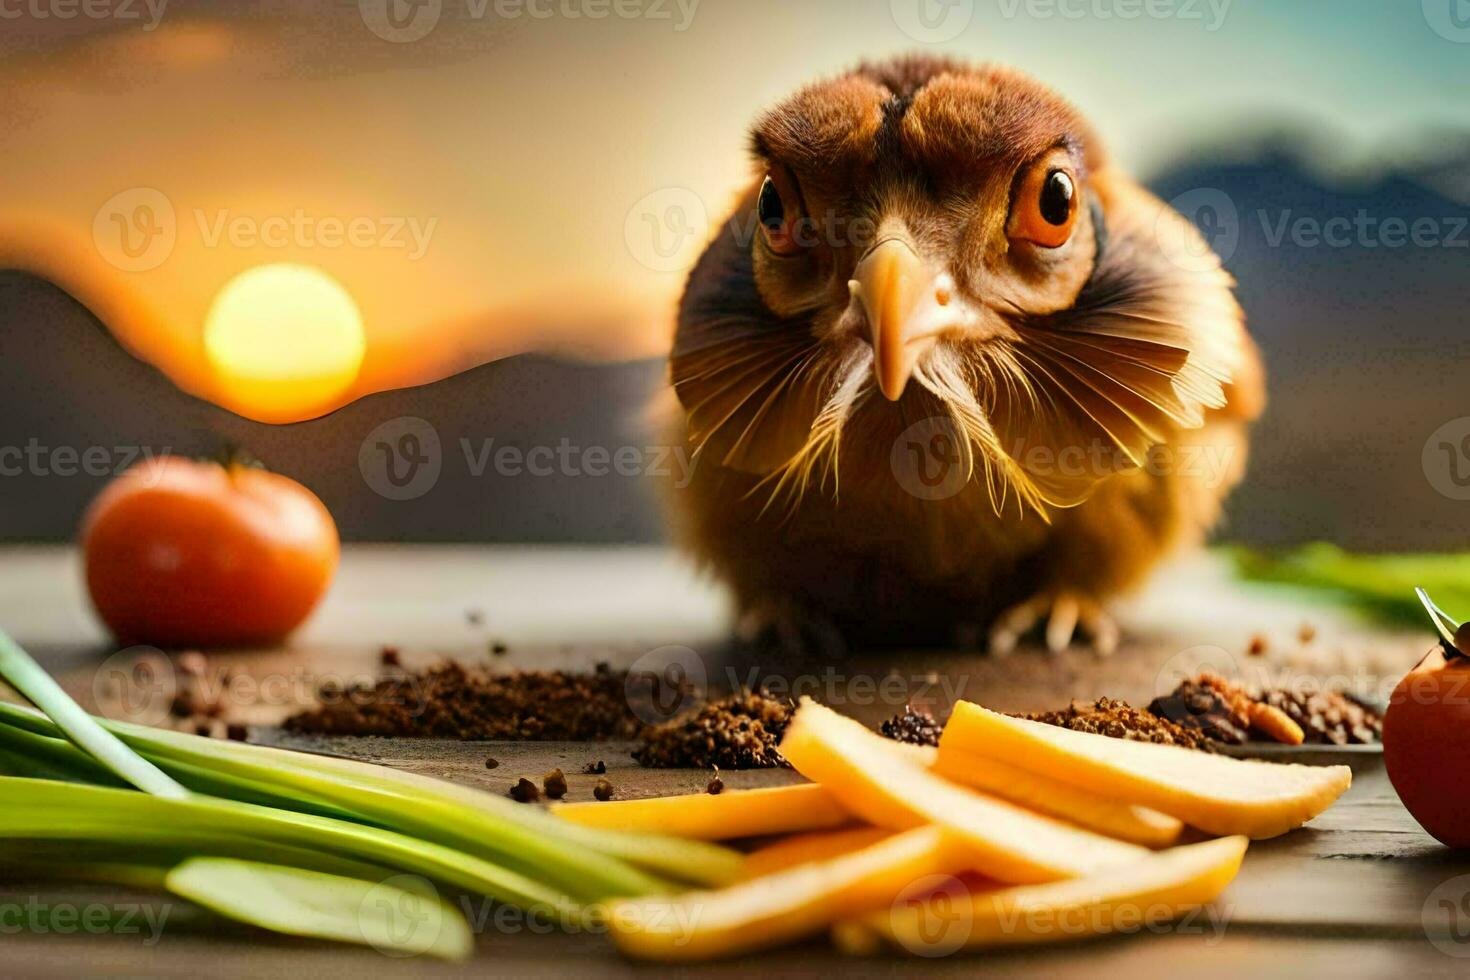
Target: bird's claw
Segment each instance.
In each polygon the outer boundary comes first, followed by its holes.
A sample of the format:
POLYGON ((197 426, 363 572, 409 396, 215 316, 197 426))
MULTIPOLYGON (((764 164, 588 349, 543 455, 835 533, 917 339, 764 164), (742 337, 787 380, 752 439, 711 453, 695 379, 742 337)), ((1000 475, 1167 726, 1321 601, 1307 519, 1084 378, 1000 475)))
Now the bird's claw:
POLYGON ((1100 603, 1088 596, 1064 590, 1042 593, 1003 612, 995 621, 990 630, 989 649, 993 656, 1006 656, 1015 649, 1020 639, 1045 618, 1044 638, 1049 651, 1058 653, 1068 648, 1079 630, 1091 640, 1091 646, 1099 655, 1108 656, 1116 650, 1120 636, 1116 622, 1100 603))

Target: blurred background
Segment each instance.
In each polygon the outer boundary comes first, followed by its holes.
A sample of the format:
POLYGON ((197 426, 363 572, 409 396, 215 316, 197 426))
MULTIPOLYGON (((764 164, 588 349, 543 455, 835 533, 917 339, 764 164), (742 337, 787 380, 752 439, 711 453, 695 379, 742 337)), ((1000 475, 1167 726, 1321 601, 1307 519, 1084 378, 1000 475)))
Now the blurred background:
POLYGON ((1053 85, 1085 110, 1118 160, 1197 223, 1230 268, 1269 369, 1271 402, 1221 538, 1272 547, 1325 538, 1359 550, 1461 549, 1470 543, 1470 101, 1470 4, 1462 0, 513 0, 367 0, 316 4, 26 0, 0 6, 0 533, 0 541, 69 541, 86 504, 120 468, 164 454, 213 455, 239 447, 320 494, 348 541, 645 542, 664 538, 656 488, 689 467, 650 423, 682 277, 749 173, 745 131, 756 113, 800 84, 863 59, 916 50, 1013 63, 1053 85), (330 329, 311 334, 291 316, 304 308, 330 329))

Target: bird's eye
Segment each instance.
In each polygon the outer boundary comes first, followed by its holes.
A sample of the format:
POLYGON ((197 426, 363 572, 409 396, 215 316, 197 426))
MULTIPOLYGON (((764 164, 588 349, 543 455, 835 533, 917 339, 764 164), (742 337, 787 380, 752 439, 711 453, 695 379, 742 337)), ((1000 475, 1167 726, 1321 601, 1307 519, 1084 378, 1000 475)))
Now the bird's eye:
POLYGON ((1078 193, 1074 177, 1068 168, 1043 160, 1025 175, 1017 192, 1008 229, 1008 237, 1023 240, 1045 248, 1058 248, 1069 240, 1076 220, 1078 205, 1078 193))
POLYGON ((790 203, 775 179, 768 174, 762 183, 757 200, 757 214, 766 243, 775 254, 783 256, 795 255, 802 248, 796 235, 798 221, 800 217, 799 208, 790 203))

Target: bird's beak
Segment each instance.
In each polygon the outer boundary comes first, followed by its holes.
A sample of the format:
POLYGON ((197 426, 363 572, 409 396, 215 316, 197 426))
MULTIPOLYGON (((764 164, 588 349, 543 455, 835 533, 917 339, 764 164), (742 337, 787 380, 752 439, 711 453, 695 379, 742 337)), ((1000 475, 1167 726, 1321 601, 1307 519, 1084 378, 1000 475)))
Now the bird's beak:
POLYGON ((866 315, 878 387, 886 398, 896 401, 902 394, 920 355, 934 343, 941 329, 955 319, 952 310, 946 309, 953 300, 954 285, 947 273, 933 273, 909 244, 897 238, 888 238, 874 246, 859 262, 849 283, 851 294, 862 306, 866 315))

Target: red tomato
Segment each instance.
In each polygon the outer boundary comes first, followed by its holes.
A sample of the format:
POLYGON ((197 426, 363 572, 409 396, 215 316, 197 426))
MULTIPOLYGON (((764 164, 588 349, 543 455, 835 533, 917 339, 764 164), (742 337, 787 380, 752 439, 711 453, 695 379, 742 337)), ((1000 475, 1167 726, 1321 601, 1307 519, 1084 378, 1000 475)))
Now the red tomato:
POLYGON ((1409 811, 1430 834, 1449 847, 1470 848, 1470 781, 1467 777, 1466 760, 1470 758, 1470 659, 1462 655, 1451 656, 1441 647, 1434 648, 1396 687, 1383 720, 1384 763, 1394 788, 1409 811))
POLYGON ((324 594, 333 577, 340 555, 339 535, 330 514, 314 494, 290 478, 256 468, 162 457, 136 465, 121 475, 96 498, 84 518, 82 538, 87 584, 97 613, 121 642, 171 647, 271 645, 279 642, 304 620, 324 594))

